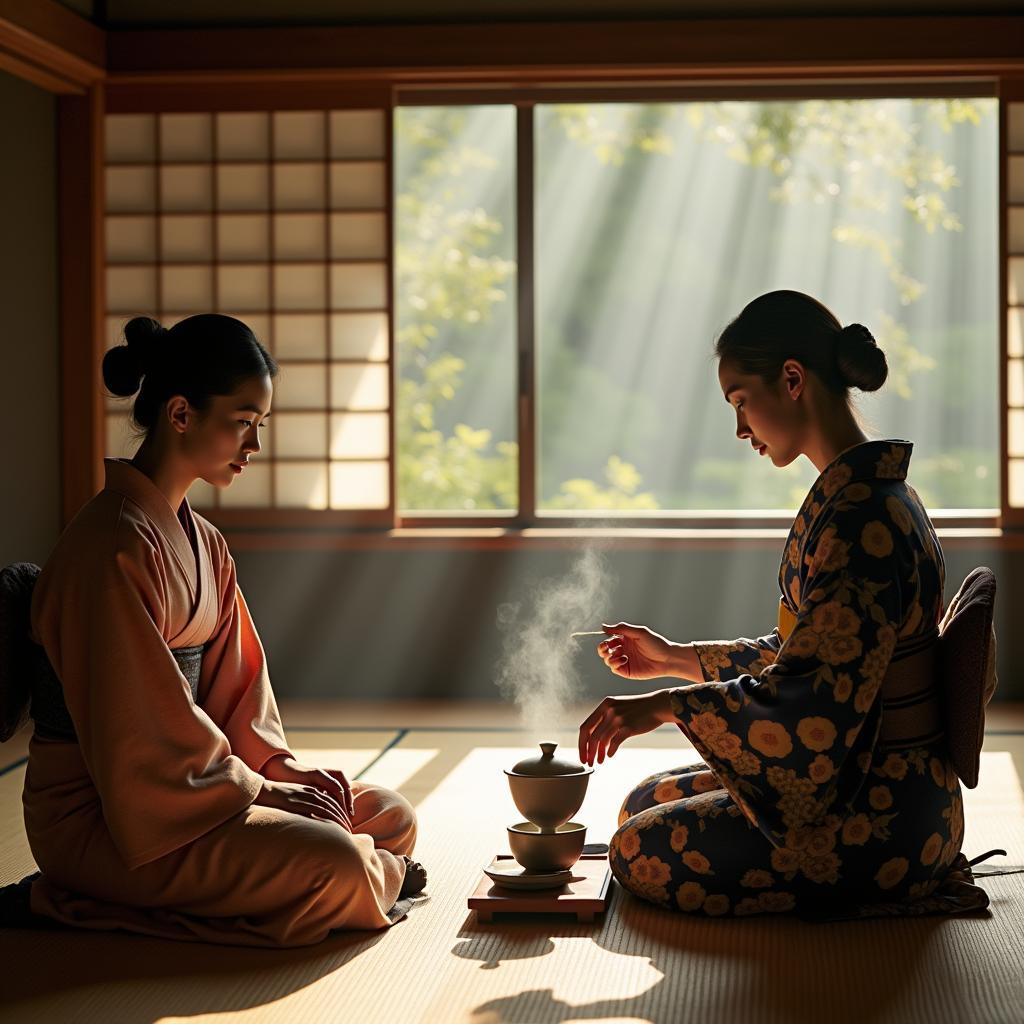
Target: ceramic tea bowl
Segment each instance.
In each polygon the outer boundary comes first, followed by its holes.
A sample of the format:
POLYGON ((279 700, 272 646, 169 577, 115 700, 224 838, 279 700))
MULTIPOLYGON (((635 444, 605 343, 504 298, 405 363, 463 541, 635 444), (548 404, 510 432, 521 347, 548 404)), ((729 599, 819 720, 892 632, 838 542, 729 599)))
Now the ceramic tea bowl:
POLYGON ((582 853, 586 834, 586 827, 579 823, 573 822, 564 823, 552 832, 544 832, 533 822, 523 822, 507 828, 509 846, 515 860, 524 868, 535 871, 553 871, 570 868, 578 861, 582 853))
POLYGON ((582 805, 593 769, 574 761, 555 757, 556 742, 541 742, 542 755, 521 760, 510 770, 505 770, 514 803, 520 812, 543 833, 551 833, 569 821, 582 805))

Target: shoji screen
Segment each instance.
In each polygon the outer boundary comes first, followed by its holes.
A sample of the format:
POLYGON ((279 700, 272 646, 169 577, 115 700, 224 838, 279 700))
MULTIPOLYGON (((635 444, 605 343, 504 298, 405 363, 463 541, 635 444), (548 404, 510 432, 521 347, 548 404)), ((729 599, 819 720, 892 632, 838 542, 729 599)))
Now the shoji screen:
POLYGON ((1007 184, 1006 234, 1008 259, 1007 274, 1007 387, 1008 489, 1007 498, 1010 509, 1024 509, 1024 102, 1009 102, 1006 110, 1007 184))
MULTIPOLYGON (((309 509, 388 509, 390 505, 390 395, 388 195, 389 170, 388 111, 375 109, 215 113, 111 114, 106 117, 106 172, 107 344, 116 344, 125 321, 137 314, 153 315, 168 327, 194 312, 219 311, 245 320, 282 367, 262 452, 230 488, 220 492, 200 483, 189 497, 197 506, 309 509)), ((107 455, 133 451, 125 400, 107 400, 107 455)))

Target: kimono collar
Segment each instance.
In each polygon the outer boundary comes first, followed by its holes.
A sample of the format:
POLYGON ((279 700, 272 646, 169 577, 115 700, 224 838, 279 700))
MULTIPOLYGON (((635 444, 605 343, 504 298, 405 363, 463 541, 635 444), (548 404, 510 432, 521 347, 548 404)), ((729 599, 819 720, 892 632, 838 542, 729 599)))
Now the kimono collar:
MULTIPOLYGON (((195 595, 198 583, 197 558, 183 524, 165 496, 150 478, 126 459, 104 458, 105 489, 118 493, 135 503, 156 526, 173 552, 195 595)), ((183 498, 180 510, 188 521, 193 517, 187 498, 183 498)))
POLYGON ((913 447, 913 442, 895 439, 882 439, 859 443, 843 451, 823 470, 812 488, 812 493, 823 489, 832 494, 838 488, 855 481, 892 480, 905 480, 913 447))

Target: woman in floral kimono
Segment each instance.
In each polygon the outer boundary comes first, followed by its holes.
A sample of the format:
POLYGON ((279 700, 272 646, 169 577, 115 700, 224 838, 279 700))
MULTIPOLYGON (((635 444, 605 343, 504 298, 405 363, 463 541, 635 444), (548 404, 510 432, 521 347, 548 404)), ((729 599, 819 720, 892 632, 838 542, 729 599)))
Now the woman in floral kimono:
POLYGON ((887 378, 886 359, 865 326, 840 324, 827 308, 802 293, 780 290, 753 300, 724 331, 716 344, 720 387, 736 415, 736 435, 780 468, 805 455, 820 472, 793 523, 780 565, 780 627, 761 638, 676 644, 641 626, 615 624, 597 650, 613 673, 633 680, 673 677, 692 683, 641 695, 606 698, 580 727, 580 757, 588 765, 612 755, 625 739, 671 722, 679 726, 704 760, 647 778, 626 797, 609 851, 612 870, 625 889, 663 907, 712 916, 792 911, 809 915, 861 915, 925 900, 955 863, 963 837, 963 798, 941 734, 929 679, 910 698, 918 728, 884 727, 882 683, 895 653, 926 649, 934 640, 943 610, 944 566, 942 552, 924 507, 906 480, 913 444, 899 440, 868 440, 856 422, 848 389, 877 390, 887 378))
POLYGON ((136 396, 132 416, 146 435, 133 460, 105 460, 106 484, 66 529, 34 588, 31 627, 54 673, 48 701, 33 691, 33 728, 23 798, 28 839, 41 873, 28 887, 29 912, 65 924, 94 929, 121 928, 165 938, 263 946, 298 946, 316 943, 333 930, 383 928, 404 916, 403 898, 419 892, 426 882, 423 868, 409 858, 417 835, 414 809, 397 793, 297 762, 289 748, 268 677, 264 652, 236 580, 235 566, 220 531, 191 509, 184 495, 197 478, 226 489, 261 449, 259 434, 268 424, 276 364, 244 323, 229 316, 206 314, 187 318, 168 330, 148 318, 135 318, 125 326, 126 345, 115 346, 103 359, 104 380, 113 395, 136 396))

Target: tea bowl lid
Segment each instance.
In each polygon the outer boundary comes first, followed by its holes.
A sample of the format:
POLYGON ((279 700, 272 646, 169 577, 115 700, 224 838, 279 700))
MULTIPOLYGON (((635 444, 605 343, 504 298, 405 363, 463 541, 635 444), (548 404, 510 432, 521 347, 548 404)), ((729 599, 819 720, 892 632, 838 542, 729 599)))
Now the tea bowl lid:
POLYGON ((535 777, 558 777, 583 774, 589 774, 593 769, 586 768, 576 760, 554 756, 558 744, 554 742, 540 742, 540 747, 542 752, 540 756, 534 755, 517 762, 508 774, 535 777))

